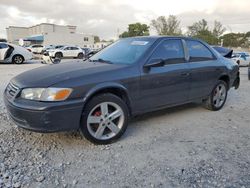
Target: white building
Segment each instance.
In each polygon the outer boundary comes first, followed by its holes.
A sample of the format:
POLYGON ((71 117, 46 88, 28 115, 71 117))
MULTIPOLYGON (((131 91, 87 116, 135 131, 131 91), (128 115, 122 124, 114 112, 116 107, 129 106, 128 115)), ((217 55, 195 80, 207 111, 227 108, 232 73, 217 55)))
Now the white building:
POLYGON ((7 34, 7 38, 8 42, 13 43, 18 43, 19 40, 22 39, 24 40, 26 45, 34 44, 49 45, 75 45, 81 47, 89 47, 94 45, 94 36, 92 35, 88 35, 84 34, 76 33, 76 26, 72 26, 68 25, 65 26, 46 23, 42 23, 31 27, 24 27, 10 26, 6 28, 7 34))

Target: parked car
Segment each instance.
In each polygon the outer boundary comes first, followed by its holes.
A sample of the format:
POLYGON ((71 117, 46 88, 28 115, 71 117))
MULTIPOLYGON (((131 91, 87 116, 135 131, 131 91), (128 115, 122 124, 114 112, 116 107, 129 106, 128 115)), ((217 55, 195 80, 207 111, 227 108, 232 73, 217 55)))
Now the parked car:
POLYGON ((84 55, 84 54, 83 50, 79 47, 71 46, 65 46, 61 48, 47 50, 48 53, 50 57, 55 58, 76 58, 83 59, 84 55))
POLYGON ((99 51, 88 48, 82 48, 82 50, 83 50, 85 54, 85 58, 88 59, 89 58, 98 52, 99 51))
POLYGON ((81 49, 84 51, 84 52, 86 56, 89 52, 93 51, 89 48, 85 48, 87 47, 81 49))
POLYGON ((99 52, 83 63, 79 62, 74 62, 42 67, 20 74, 11 80, 4 93, 4 100, 10 116, 20 127, 39 132, 50 132, 78 130, 91 142, 99 144, 106 144, 112 142, 122 136, 127 127, 129 119, 135 115, 192 102, 201 101, 207 109, 215 111, 220 110, 226 102, 228 90, 232 87, 239 88, 239 66, 231 60, 223 57, 207 44, 199 40, 182 37, 160 37, 140 37, 121 39, 99 52))
POLYGON ((44 47, 43 45, 35 44, 33 45, 32 45, 26 48, 29 50, 29 51, 35 54, 41 54, 44 47))
POLYGON ((248 66, 250 62, 250 57, 249 53, 245 52, 235 52, 234 54, 233 52, 232 58, 235 62, 241 66, 248 66))
POLYGON ((29 52, 26 48, 12 44, 7 43, 3 42, 0 42, 0 62, 4 62, 9 63, 11 62, 17 64, 22 64, 24 61, 31 60, 33 56, 31 52, 29 52))
POLYGON ((43 54, 47 52, 49 50, 58 49, 64 47, 64 45, 48 45, 50 46, 45 46, 42 51, 41 54, 43 54))

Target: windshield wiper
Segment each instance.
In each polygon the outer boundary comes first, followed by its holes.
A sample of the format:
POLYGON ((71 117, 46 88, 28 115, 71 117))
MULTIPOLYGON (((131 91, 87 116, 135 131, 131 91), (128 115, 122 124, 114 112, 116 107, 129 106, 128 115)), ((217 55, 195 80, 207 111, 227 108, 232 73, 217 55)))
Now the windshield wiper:
POLYGON ((99 62, 103 63, 114 64, 110 61, 106 60, 99 58, 100 59, 93 60, 89 59, 90 62, 99 62))

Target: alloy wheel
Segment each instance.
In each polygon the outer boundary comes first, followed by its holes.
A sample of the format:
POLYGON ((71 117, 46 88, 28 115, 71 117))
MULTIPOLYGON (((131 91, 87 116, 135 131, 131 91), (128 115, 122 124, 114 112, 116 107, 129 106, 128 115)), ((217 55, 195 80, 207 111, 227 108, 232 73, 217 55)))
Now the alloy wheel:
POLYGON ((23 58, 20 56, 15 56, 14 61, 16 64, 21 64, 23 62, 23 58))
POLYGON ((106 140, 110 139, 114 137, 119 133, 122 128, 124 124, 125 118, 124 112, 120 106, 112 102, 102 102, 94 107, 90 112, 87 119, 87 128, 90 134, 95 138, 99 140, 106 140))
POLYGON ((224 103, 226 98, 226 88, 224 84, 220 84, 215 88, 213 98, 213 103, 216 108, 220 108, 224 103))

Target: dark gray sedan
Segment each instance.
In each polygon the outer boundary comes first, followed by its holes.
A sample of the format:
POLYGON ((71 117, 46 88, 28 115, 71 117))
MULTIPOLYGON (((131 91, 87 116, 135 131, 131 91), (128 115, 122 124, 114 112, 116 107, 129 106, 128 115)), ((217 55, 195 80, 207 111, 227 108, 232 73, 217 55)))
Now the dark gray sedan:
POLYGON ((164 108, 199 101, 203 103, 206 108, 216 111, 221 109, 226 101, 228 90, 232 87, 239 88, 239 66, 231 60, 223 57, 207 44, 199 40, 181 37, 134 37, 120 40, 99 52, 84 62, 66 63, 42 67, 20 74, 11 80, 4 93, 4 100, 10 116, 19 126, 29 130, 41 132, 50 132, 78 130, 90 141, 99 144, 107 144, 119 138, 125 132, 130 117, 140 114, 164 108))

